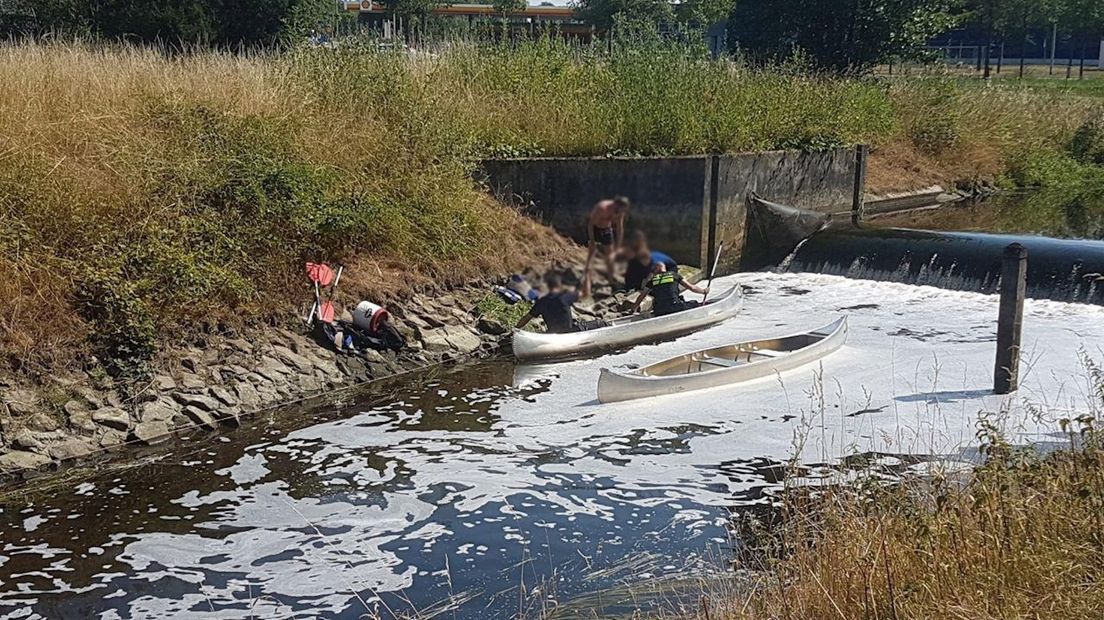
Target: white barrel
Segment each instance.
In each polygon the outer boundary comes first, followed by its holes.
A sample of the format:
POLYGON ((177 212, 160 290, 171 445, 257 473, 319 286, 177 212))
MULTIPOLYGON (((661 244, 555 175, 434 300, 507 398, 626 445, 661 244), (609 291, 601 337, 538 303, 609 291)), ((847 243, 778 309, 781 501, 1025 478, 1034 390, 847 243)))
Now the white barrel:
POLYGON ((368 301, 360 301, 352 312, 354 325, 360 328, 372 331, 376 330, 379 321, 381 317, 386 315, 386 310, 380 306, 368 301))

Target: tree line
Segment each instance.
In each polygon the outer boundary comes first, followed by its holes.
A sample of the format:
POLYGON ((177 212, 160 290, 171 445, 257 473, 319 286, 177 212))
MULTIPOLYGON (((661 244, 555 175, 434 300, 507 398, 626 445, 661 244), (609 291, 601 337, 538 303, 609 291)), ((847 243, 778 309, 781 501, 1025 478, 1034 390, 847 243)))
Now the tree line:
POLYGON ((0 0, 0 38, 60 34, 186 46, 270 46, 304 36, 335 13, 337 4, 329 0, 0 0))
MULTIPOLYGON (((924 59, 929 56, 928 41, 952 28, 969 25, 981 30, 986 49, 1010 40, 1023 49, 1030 34, 1044 28, 1067 34, 1084 57, 1104 30, 1104 0, 804 0, 580 0, 576 1, 577 14, 602 36, 616 32, 615 23, 632 23, 634 27, 672 25, 693 31, 726 20, 730 49, 751 62, 777 63, 798 60, 813 69, 845 73, 861 73, 880 63, 924 59)), ((244 46, 271 45, 296 40, 336 22, 342 13, 336 0, 0 0, 0 33, 2 37, 59 32, 118 39, 190 45, 244 46)), ((441 0, 385 0, 387 11, 414 24, 445 3, 441 0)), ((503 16, 526 5, 524 0, 476 0, 493 6, 503 16)), ((984 72, 989 76, 989 53, 985 53, 984 72)))
POLYGON ((1012 40, 1023 50, 1031 33, 1044 29, 1063 32, 1070 36, 1083 58, 1089 47, 1098 44, 1104 28, 1104 3, 1099 0, 818 0, 802 3, 768 0, 737 0, 730 18, 729 31, 734 48, 754 60, 780 61, 797 56, 819 68, 839 72, 862 73, 879 64, 913 60, 929 60, 932 55, 927 42, 953 28, 968 27, 980 32, 981 56, 985 78, 990 74, 990 58, 995 45, 1012 40))
MULTIPOLYGON (((1083 73, 1085 59, 1091 46, 1098 46, 1104 33, 1104 3, 1099 0, 978 0, 973 15, 975 24, 983 30, 985 47, 988 53, 982 54, 985 78, 990 76, 992 50, 995 44, 1003 45, 1010 40, 1020 49, 1020 76, 1023 72, 1024 53, 1031 33, 1038 30, 1049 30, 1053 33, 1049 47, 1053 53, 1058 32, 1066 33, 1071 39, 1070 43, 1080 59, 1081 72, 1083 73)), ((1072 66, 1075 53, 1067 55, 1068 66, 1072 66)))

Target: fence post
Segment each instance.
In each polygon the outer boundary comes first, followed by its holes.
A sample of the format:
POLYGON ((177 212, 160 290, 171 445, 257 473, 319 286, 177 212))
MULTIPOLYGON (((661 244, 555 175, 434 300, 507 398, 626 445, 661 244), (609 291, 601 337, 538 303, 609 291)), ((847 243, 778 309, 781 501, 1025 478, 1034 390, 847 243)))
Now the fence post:
POLYGON ((1027 250, 1018 243, 1012 243, 1003 250, 997 335, 997 348, 994 375, 994 394, 1007 394, 1017 390, 1018 384, 1023 307, 1026 290, 1027 250))
POLYGON ((861 222, 864 216, 864 199, 866 166, 868 150, 868 145, 857 145, 855 152, 855 168, 852 209, 852 224, 857 225, 861 222))

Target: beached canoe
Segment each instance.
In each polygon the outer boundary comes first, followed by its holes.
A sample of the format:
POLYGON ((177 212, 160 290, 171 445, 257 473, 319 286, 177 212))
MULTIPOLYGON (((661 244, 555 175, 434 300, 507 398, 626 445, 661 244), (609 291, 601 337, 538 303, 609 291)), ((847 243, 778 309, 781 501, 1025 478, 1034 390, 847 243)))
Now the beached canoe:
POLYGON ((689 391, 732 384, 771 375, 807 364, 825 356, 841 347, 846 339, 847 327, 846 316, 816 330, 782 337, 738 343, 699 351, 671 358, 630 371, 601 369, 598 385, 598 401, 605 403, 669 394, 677 394, 689 391))
POLYGON ((743 294, 738 284, 720 296, 698 307, 655 318, 649 312, 613 320, 607 326, 584 331, 558 334, 533 332, 518 330, 513 331, 512 346, 515 357, 520 360, 553 359, 580 356, 668 338, 695 331, 722 321, 736 314, 742 305, 743 294))

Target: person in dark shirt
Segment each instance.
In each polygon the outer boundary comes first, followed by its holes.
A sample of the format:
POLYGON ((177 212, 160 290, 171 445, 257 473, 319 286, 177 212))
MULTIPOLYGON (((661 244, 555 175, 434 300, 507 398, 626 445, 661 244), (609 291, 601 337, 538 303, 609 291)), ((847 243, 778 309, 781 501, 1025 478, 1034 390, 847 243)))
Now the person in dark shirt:
POLYGON ((581 294, 576 290, 564 290, 561 278, 555 274, 549 274, 546 278, 548 292, 534 303, 529 313, 518 321, 516 328, 521 329, 533 319, 539 316, 543 319, 549 333, 564 333, 578 331, 580 327, 573 317, 572 308, 573 304, 579 300, 581 294))
POLYGON ((648 296, 653 297, 653 316, 662 316, 674 313, 697 306, 701 302, 684 300, 681 296, 681 289, 686 289, 705 296, 709 291, 709 287, 701 288, 689 283, 677 272, 668 271, 664 263, 660 262, 655 264, 651 277, 645 282, 642 290, 635 303, 634 312, 638 311, 644 299, 648 296))
POLYGON ((624 278, 625 291, 639 290, 650 276, 656 263, 660 262, 664 263, 668 271, 678 272, 678 263, 664 253, 650 249, 645 235, 642 231, 638 230, 633 233, 629 246, 623 252, 621 256, 627 260, 624 278))

